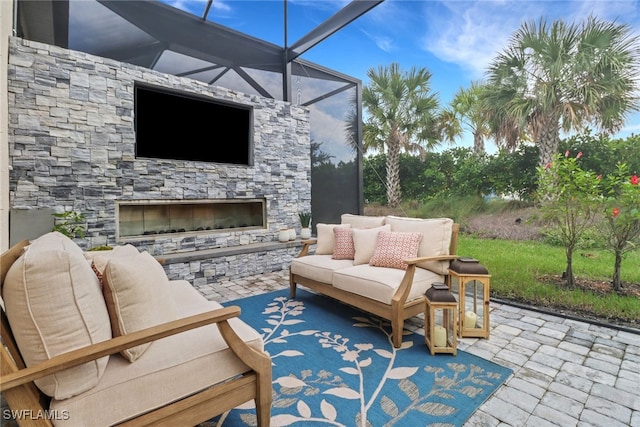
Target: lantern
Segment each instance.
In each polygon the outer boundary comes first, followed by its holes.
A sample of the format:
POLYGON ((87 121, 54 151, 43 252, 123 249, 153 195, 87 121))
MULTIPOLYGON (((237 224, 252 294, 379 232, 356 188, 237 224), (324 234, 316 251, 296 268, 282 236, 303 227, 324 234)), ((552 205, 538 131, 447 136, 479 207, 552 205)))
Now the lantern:
POLYGON ((444 283, 434 283, 431 288, 425 292, 426 303, 425 316, 425 343, 429 349, 431 354, 440 353, 446 353, 457 354, 457 318, 458 304, 454 296, 449 290, 448 286, 444 283))
POLYGON ((458 332, 459 337, 476 337, 489 338, 490 326, 489 312, 490 286, 490 276, 487 269, 474 258, 458 258, 450 264, 448 275, 448 286, 451 291, 458 294, 458 319, 459 323, 458 332))

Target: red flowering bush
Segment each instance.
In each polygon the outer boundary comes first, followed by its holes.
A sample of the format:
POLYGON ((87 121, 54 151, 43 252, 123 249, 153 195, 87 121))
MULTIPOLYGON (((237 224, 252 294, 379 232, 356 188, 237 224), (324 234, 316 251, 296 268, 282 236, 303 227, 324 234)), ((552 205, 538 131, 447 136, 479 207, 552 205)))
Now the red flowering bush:
POLYGON ((557 154, 552 161, 543 168, 538 168, 539 180, 537 197, 543 215, 557 232, 559 238, 565 248, 566 262, 565 276, 570 287, 574 284, 573 265, 573 252, 578 246, 584 233, 589 227, 597 211, 600 194, 599 188, 600 176, 596 176, 593 172, 585 171, 579 166, 577 161, 582 157, 582 152, 578 153, 574 159, 568 150, 564 156, 557 154))
POLYGON ((640 181, 637 175, 629 176, 626 164, 618 164, 616 173, 601 181, 602 191, 603 196, 602 201, 605 220, 605 225, 602 229, 604 233, 604 239, 608 247, 614 254, 615 258, 614 273, 612 283, 614 289, 618 291, 622 288, 621 273, 621 265, 624 254, 638 247, 640 236, 640 181))

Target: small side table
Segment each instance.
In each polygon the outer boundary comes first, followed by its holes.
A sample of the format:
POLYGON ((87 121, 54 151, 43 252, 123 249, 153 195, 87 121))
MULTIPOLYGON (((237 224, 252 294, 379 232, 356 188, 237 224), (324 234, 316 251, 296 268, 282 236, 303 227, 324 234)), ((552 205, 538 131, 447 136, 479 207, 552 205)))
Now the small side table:
POLYGON ((425 343, 429 349, 431 354, 440 353, 449 353, 457 356, 457 321, 458 304, 455 297, 449 290, 447 284, 443 283, 434 283, 431 288, 425 292, 426 305, 425 310, 425 343))

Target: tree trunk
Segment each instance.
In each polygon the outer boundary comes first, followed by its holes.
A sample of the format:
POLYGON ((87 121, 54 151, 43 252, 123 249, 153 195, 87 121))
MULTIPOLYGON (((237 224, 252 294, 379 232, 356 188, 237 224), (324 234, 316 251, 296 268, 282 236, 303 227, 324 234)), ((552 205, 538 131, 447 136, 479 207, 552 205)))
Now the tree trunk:
POLYGON ((557 151, 559 146, 559 137, 558 120, 548 117, 541 121, 539 126, 537 143, 539 150, 539 166, 544 167, 551 162, 554 155, 557 151))
POLYGON ((396 207, 400 204, 401 196, 399 170, 400 156, 400 145, 396 143, 390 143, 388 146, 386 170, 387 174, 387 204, 391 207, 396 207))
POLYGON ((574 277, 572 267, 572 261, 573 247, 567 247, 566 252, 566 260, 567 264, 566 265, 565 276, 567 283, 568 287, 573 287, 574 285, 574 277))
POLYGON ((618 292, 622 289, 621 280, 621 273, 620 275, 622 256, 622 252, 620 249, 616 248, 615 252, 615 256, 614 271, 612 285, 614 291, 618 292))
POLYGON ((485 148, 484 139, 480 132, 476 132, 475 134, 474 132, 474 153, 476 156, 480 156, 484 154, 485 152, 485 148))

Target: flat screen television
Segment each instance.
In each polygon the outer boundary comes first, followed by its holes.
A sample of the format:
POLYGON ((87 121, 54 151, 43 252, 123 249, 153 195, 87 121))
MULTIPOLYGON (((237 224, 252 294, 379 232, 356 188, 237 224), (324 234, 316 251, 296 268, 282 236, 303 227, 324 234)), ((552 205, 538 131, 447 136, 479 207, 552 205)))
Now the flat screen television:
POLYGON ((134 122, 136 138, 135 157, 180 160, 186 160, 244 165, 253 165, 253 116, 252 107, 221 101, 203 96, 140 84, 136 84, 134 90, 134 122))

